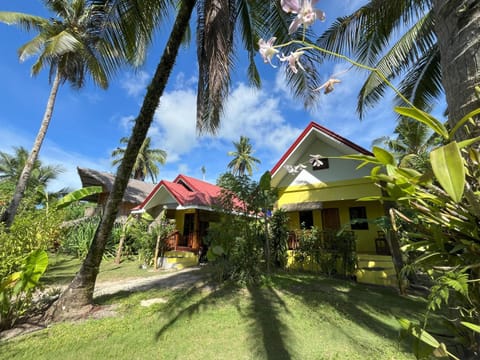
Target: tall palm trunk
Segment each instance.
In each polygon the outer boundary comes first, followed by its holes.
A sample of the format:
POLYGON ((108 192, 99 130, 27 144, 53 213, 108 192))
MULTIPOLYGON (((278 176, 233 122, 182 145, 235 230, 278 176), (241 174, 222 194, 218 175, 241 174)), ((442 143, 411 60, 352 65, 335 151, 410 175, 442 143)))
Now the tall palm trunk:
MULTIPOLYGON (((449 122, 452 127, 464 116, 470 112, 480 107, 480 97, 475 91, 475 87, 480 85, 480 2, 476 0, 465 0, 461 1, 447 0, 433 0, 433 9, 435 16, 435 26, 441 57, 442 75, 449 113, 449 122)), ((477 117, 473 135, 480 136, 480 117, 477 117)), ((466 134, 459 132, 459 138, 463 138, 466 134)))
POLYGON ((59 71, 57 69, 48 100, 45 112, 42 120, 41 125, 28 158, 25 164, 17 183, 13 197, 8 207, 1 216, 0 222, 4 223, 7 228, 9 228, 13 222, 17 212, 17 210, 24 195, 26 189, 33 169, 38 158, 39 152, 45 137, 51 120, 57 94, 61 81, 61 77, 59 71))
POLYGON ((47 315, 52 319, 68 318, 84 307, 92 303, 95 284, 106 243, 111 232, 119 206, 130 177, 137 156, 146 136, 174 65, 178 51, 195 5, 196 0, 183 0, 171 33, 153 78, 148 88, 139 114, 136 121, 122 161, 119 167, 112 190, 107 201, 106 208, 89 250, 88 254, 75 278, 52 307, 47 315))

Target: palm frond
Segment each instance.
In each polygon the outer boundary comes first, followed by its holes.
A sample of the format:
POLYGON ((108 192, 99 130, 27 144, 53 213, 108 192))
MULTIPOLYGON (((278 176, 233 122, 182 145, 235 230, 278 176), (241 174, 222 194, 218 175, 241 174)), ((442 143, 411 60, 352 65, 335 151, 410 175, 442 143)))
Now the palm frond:
POLYGON ((0 22, 10 25, 16 25, 23 29, 23 30, 28 31, 34 30, 40 32, 44 27, 48 25, 48 20, 42 17, 16 12, 8 12, 0 11, 0 22))
POLYGON ((233 64, 233 39, 236 14, 235 1, 208 0, 200 3, 197 9, 198 14, 197 35, 197 56, 199 64, 199 74, 197 100, 197 132, 215 132, 219 125, 225 99, 228 97, 231 79, 230 75, 233 64))
MULTIPOLYGON (((437 45, 435 45, 417 62, 415 66, 406 73, 403 80, 399 86, 399 90, 417 107, 426 111, 432 103, 439 97, 443 90, 440 60, 440 53, 437 45)), ((402 99, 396 99, 396 103, 399 105, 403 105, 402 99)))
MULTIPOLYGON (((413 66, 418 63, 424 52, 429 50, 435 44, 435 38, 433 30, 432 14, 429 12, 402 35, 376 64, 375 68, 386 78, 390 80, 402 74, 413 66)), ((358 98, 357 109, 360 118, 364 117, 366 108, 371 107, 383 97, 387 84, 376 73, 372 72, 367 78, 361 90, 358 98)))
POLYGON ((258 38, 255 37, 254 30, 250 14, 256 11, 255 7, 250 5, 251 2, 244 0, 240 0, 238 3, 238 11, 239 23, 238 27, 240 28, 241 37, 244 47, 248 54, 248 63, 247 74, 249 83, 257 87, 261 87, 261 81, 257 67, 255 63, 255 58, 257 50, 257 46, 258 38))

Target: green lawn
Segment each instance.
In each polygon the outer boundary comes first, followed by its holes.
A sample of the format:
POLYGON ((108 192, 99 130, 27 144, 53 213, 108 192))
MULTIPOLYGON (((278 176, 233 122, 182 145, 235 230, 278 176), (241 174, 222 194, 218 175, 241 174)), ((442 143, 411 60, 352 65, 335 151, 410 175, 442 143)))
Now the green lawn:
MULTIPOLYGON (((245 288, 224 286, 215 290, 204 285, 182 290, 155 289, 134 293, 122 293, 96 298, 99 304, 119 304, 117 317, 73 323, 57 324, 39 332, 0 343, 0 359, 7 359, 257 359, 414 359, 409 344, 399 342, 399 328, 393 315, 418 319, 424 306, 423 299, 399 297, 395 290, 376 287, 369 287, 341 280, 325 278, 314 275, 284 273, 275 275, 267 285, 245 288), (142 308, 140 300, 160 298, 166 302, 142 308)), ((62 268, 66 271, 69 261, 63 261, 49 271, 51 276, 62 268)), ((115 272, 115 267, 110 271, 107 263, 104 273, 115 272)))
MULTIPOLYGON (((73 278, 75 274, 80 268, 81 262, 78 258, 62 254, 49 254, 49 265, 45 274, 42 278, 42 282, 46 285, 52 286, 57 285, 68 285, 73 278)), ((158 275, 159 273, 152 270, 144 270, 139 267, 139 262, 134 260, 123 260, 120 265, 115 264, 112 259, 102 261, 98 278, 98 282, 130 278, 146 277, 158 275)))

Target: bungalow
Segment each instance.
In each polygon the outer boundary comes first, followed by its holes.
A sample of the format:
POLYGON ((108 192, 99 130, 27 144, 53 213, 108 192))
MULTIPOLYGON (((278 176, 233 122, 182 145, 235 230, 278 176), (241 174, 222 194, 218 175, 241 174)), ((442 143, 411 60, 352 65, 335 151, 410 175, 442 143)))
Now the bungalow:
POLYGON ((368 178, 371 168, 367 167, 357 169, 359 161, 340 159, 341 156, 356 154, 372 155, 369 151, 326 128, 312 121, 289 148, 271 170, 271 185, 278 189, 279 196, 277 206, 287 212, 289 219, 289 228, 292 234, 289 241, 289 248, 294 249, 299 244, 296 235, 301 228, 309 229, 315 226, 325 238, 341 229, 349 231, 355 237, 358 262, 356 277, 360 281, 378 284, 394 285, 396 280, 392 262, 381 230, 371 221, 385 214, 383 207, 379 201, 356 201, 360 198, 381 195, 380 189, 368 178))
POLYGON ((171 247, 175 250, 184 251, 198 252, 203 244, 202 239, 206 234, 211 222, 219 221, 218 205, 221 192, 221 188, 212 184, 198 179, 183 175, 178 175, 172 182, 164 180, 158 183, 140 205, 133 210, 135 212, 141 212, 145 211, 150 214, 153 218, 157 218, 163 210, 165 210, 167 219, 173 219, 176 223, 177 231, 170 240, 171 247))
MULTIPOLYGON (((102 192, 85 198, 85 200, 91 201, 97 203, 97 208, 95 211, 103 211, 112 188, 115 178, 116 177, 112 174, 91 169, 77 167, 77 171, 80 177, 82 183, 82 187, 95 186, 101 186, 103 190, 102 192)), ((118 211, 118 216, 128 216, 131 210, 140 204, 144 200, 154 187, 154 184, 148 183, 130 178, 118 211)))

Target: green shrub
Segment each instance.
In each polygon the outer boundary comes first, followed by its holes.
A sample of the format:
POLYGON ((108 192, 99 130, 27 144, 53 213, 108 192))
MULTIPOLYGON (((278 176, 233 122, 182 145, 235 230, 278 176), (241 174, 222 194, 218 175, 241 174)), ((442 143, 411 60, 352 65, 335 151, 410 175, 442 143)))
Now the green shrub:
POLYGON ((38 285, 40 278, 45 271, 48 265, 48 257, 46 251, 42 250, 35 250, 23 259, 20 271, 12 273, 3 278, 0 284, 0 331, 10 328, 17 322, 20 317, 26 314, 31 307, 33 293, 38 285))
POLYGON ((60 242, 65 231, 60 227, 63 220, 62 213, 58 211, 41 209, 42 210, 24 211, 18 214, 14 222, 7 232, 1 224, 0 227, 0 279, 18 270, 20 267, 26 255, 35 250, 51 250, 56 248, 60 242))
POLYGON ((285 268, 287 262, 288 256, 287 252, 288 248, 288 236, 289 232, 288 227, 288 221, 289 219, 286 212, 280 209, 274 212, 270 220, 270 228, 271 258, 274 265, 279 268, 285 268))
MULTIPOLYGON (((60 245, 60 250, 63 252, 82 259, 85 258, 88 252, 95 233, 100 221, 100 217, 95 217, 87 218, 79 222, 72 226, 68 227, 64 238, 60 245)), ((109 240, 106 245, 104 256, 106 258, 114 256, 115 252, 114 237, 116 233, 112 232, 109 240)))

